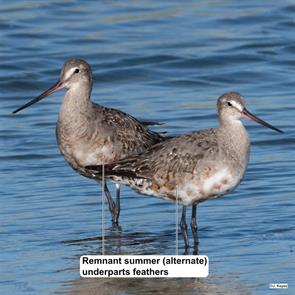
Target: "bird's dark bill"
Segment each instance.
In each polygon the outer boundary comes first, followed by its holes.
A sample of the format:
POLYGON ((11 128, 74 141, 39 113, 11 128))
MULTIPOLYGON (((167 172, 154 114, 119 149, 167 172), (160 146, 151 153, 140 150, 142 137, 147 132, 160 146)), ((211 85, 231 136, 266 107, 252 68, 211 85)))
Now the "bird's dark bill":
POLYGON ((14 114, 36 103, 44 98, 57 91, 63 88, 64 87, 64 83, 60 81, 59 81, 56 83, 40 95, 37 97, 33 99, 24 105, 20 107, 14 111, 13 110, 13 114, 14 114))
POLYGON ((245 108, 244 108, 242 112, 243 116, 248 118, 262 125, 278 132, 283 133, 283 131, 275 127, 261 119, 251 113, 245 108))

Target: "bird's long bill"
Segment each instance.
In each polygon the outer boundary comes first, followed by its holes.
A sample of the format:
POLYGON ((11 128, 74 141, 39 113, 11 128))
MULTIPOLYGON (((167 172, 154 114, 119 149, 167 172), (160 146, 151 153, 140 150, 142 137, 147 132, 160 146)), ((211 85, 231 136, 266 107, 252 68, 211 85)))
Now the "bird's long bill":
POLYGON ((274 130, 278 132, 283 133, 283 131, 273 126, 268 123, 257 117, 251 113, 245 108, 244 108, 242 112, 243 116, 244 116, 264 126, 274 130))
POLYGON ((33 99, 24 105, 20 107, 12 112, 14 114, 36 103, 44 98, 57 91, 63 88, 64 87, 64 83, 60 81, 59 81, 56 83, 37 97, 33 99))

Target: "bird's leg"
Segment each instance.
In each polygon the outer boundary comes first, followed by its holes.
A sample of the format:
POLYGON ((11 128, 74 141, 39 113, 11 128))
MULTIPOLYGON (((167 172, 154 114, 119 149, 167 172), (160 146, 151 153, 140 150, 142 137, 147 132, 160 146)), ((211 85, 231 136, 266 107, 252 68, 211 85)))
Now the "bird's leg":
POLYGON ((113 200, 110 192, 108 188, 106 183, 105 182, 104 189, 105 195, 107 199, 109 207, 109 210, 112 216, 112 222, 114 226, 115 223, 115 204, 113 200))
POLYGON ((115 183, 117 184, 115 184, 116 188, 116 201, 114 211, 115 216, 114 217, 114 221, 117 226, 119 225, 118 220, 119 220, 120 212, 120 184, 115 183))
POLYGON ((198 255, 198 243, 199 245, 198 236, 198 229, 196 221, 196 212, 197 204, 193 204, 195 205, 192 205, 192 209, 191 224, 191 228, 194 241, 194 255, 198 255))
POLYGON ((196 221, 196 209, 197 205, 195 204, 193 205, 192 206, 192 211, 191 220, 191 224, 190 222, 192 233, 193 233, 194 241, 198 243, 198 229, 196 221))
POLYGON ((184 241, 185 247, 185 254, 188 254, 189 244, 187 232, 186 216, 186 212, 187 206, 184 205, 183 207, 181 221, 180 220, 180 225, 184 241))

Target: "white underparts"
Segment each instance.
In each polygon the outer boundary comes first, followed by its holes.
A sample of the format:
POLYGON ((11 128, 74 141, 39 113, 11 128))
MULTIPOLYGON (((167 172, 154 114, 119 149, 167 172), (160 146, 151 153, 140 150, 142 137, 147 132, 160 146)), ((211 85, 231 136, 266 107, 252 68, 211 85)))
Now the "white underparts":
POLYGON ((178 191, 178 199, 185 205, 190 205, 194 203, 208 199, 215 198, 222 195, 227 193, 232 190, 237 186, 241 179, 242 178, 238 176, 234 177, 227 168, 225 168, 215 173, 210 176, 197 180, 192 180, 188 182, 180 183, 178 187, 172 190, 165 186, 155 189, 151 180, 143 179, 131 179, 118 176, 113 177, 113 180, 126 184, 130 186, 134 189, 142 194, 148 195, 152 195, 163 199, 170 200, 176 200, 177 189, 178 191))

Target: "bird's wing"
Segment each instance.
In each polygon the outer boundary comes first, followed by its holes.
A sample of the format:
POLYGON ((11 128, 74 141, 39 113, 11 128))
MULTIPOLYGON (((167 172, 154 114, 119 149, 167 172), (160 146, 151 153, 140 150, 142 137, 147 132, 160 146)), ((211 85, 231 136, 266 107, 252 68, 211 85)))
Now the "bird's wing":
MULTIPOLYGON (((166 175, 170 173, 177 173, 180 175, 184 173, 193 173, 198 166, 202 166, 208 159, 213 160, 209 155, 217 154, 218 144, 214 129, 202 130, 204 131, 193 132, 177 137, 172 138, 157 144, 141 154, 126 158, 111 165, 106 166, 106 173, 110 175, 122 176, 136 178, 152 179, 155 174, 162 175, 166 175)), ((97 172, 102 168, 93 166, 88 168, 90 168, 93 173, 97 172)))
POLYGON ((105 138, 110 138, 113 144, 118 146, 118 148, 122 150, 122 154, 127 156, 128 155, 140 153, 155 144, 164 140, 166 140, 164 136, 156 132, 149 130, 148 127, 132 116, 124 112, 115 109, 98 106, 94 109, 97 111, 96 119, 97 129, 100 130, 100 137, 105 138))

